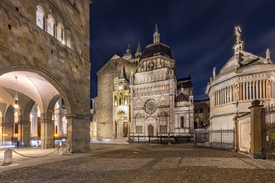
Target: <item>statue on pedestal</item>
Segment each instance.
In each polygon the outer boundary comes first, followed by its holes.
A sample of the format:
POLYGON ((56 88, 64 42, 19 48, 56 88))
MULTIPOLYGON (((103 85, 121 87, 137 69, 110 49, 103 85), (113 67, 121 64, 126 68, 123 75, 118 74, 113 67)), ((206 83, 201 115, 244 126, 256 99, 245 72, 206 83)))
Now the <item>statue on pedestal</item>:
POLYGON ((240 26, 235 26, 235 31, 236 39, 236 43, 242 42, 241 41, 241 34, 242 32, 240 26))

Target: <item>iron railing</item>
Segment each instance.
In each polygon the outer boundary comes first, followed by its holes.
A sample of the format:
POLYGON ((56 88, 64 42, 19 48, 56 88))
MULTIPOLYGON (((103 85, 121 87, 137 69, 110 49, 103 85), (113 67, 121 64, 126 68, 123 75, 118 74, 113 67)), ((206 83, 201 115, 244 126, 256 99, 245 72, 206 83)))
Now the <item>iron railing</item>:
POLYGON ((134 135, 130 135, 129 138, 128 142, 131 143, 149 143, 162 144, 175 143, 190 142, 191 138, 190 136, 184 136, 164 135, 152 136, 134 135))
POLYGON ((229 149, 234 149, 235 142, 234 135, 234 130, 213 130, 211 131, 194 131, 194 145, 197 147, 208 147, 212 148, 229 149))

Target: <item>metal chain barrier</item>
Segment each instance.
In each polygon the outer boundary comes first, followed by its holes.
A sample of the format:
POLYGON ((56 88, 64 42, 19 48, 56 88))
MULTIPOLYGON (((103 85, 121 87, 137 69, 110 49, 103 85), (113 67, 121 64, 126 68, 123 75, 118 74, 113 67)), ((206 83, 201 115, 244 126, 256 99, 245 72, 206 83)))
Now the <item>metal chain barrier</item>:
POLYGON ((33 158, 40 158, 48 156, 52 154, 61 148, 63 146, 59 146, 57 149, 50 153, 46 155, 40 156, 30 156, 24 155, 12 149, 9 149, 15 153, 24 157, 33 158))

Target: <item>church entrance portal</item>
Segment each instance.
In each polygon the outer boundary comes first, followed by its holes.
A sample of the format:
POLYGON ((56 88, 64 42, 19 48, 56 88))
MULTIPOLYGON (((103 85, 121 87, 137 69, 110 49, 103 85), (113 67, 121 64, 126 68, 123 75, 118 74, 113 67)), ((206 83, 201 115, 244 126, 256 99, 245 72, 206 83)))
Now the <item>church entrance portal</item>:
POLYGON ((128 135, 128 122, 124 122, 123 125, 123 137, 127 137, 128 135))
POLYGON ((154 136, 153 130, 153 126, 151 125, 149 125, 148 128, 148 135, 150 136, 154 136))

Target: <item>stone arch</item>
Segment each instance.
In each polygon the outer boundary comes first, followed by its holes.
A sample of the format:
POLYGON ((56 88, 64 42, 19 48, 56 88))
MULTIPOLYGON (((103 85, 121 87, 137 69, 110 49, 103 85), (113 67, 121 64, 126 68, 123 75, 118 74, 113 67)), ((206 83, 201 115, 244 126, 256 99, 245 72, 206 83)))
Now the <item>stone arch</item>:
POLYGON ((33 32, 33 35, 39 37, 39 32, 35 29, 31 32, 33 32))
POLYGON ((30 24, 24 23, 23 22, 22 27, 26 27, 29 33, 30 31, 31 33, 31 29, 29 25, 30 24))
POLYGON ((12 18, 12 20, 15 19, 18 21, 19 26, 21 26, 21 22, 19 18, 15 15, 13 15, 12 18))
POLYGON ((11 66, 0 69, 0 76, 7 73, 15 71, 25 71, 35 73, 42 77, 52 85, 53 85, 55 89, 59 92, 63 99, 65 103, 67 110, 67 114, 72 114, 73 112, 73 105, 70 97, 64 86, 53 76, 43 69, 38 67, 23 65, 20 65, 16 66, 11 66))
POLYGON ((24 111, 22 111, 22 114, 23 120, 30 120, 30 115, 28 114, 30 114, 33 107, 35 103, 35 101, 31 100, 27 103, 27 104, 24 109, 24 111))
POLYGON ((2 12, 6 14, 8 19, 10 19, 9 12, 3 7, 1 8, 0 9, 1 11, 2 9, 2 12))
POLYGON ((54 107, 56 103, 60 98, 61 97, 60 94, 58 94, 53 97, 52 98, 46 110, 45 115, 45 119, 51 119, 53 115, 54 107))
POLYGON ((14 120, 14 108, 11 104, 6 111, 5 117, 4 121, 5 119, 5 123, 12 123, 14 120))

